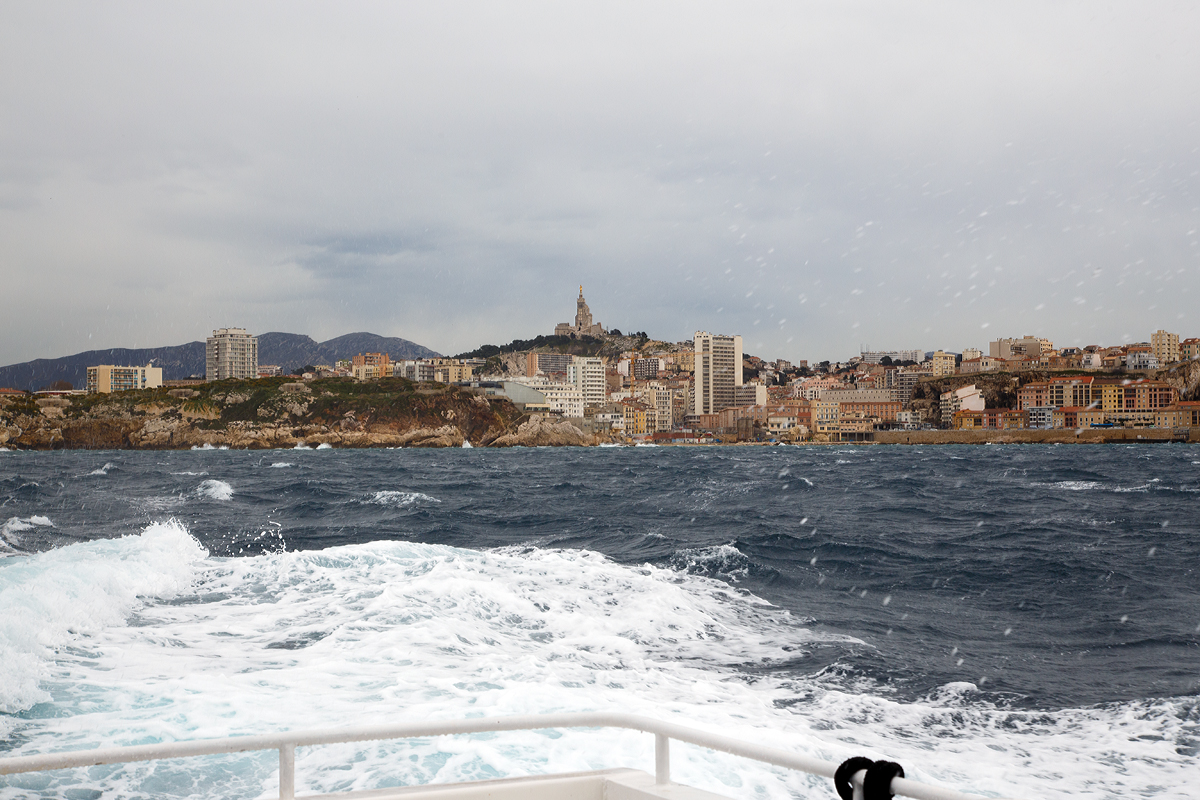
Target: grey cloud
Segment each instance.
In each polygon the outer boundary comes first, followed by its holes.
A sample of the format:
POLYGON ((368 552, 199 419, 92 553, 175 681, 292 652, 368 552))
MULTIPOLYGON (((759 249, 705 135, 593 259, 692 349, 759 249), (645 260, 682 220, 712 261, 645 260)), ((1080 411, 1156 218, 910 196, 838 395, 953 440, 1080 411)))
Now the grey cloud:
POLYGON ((699 328, 746 334, 748 347, 791 358, 845 358, 860 345, 962 349, 997 335, 1034 332, 1060 340, 1116 341, 1128 331, 1143 339, 1159 326, 1195 336, 1200 323, 1189 316, 1200 267, 1195 36, 1200 10, 1164 6, 1016 3, 994 8, 947 3, 613 5, 584 9, 549 4, 125 7, 103 9, 6 6, 0 31, 0 107, 9 123, 0 129, 0 226, 7 293, 19 299, 0 327, 0 360, 6 363, 93 347, 199 339, 218 324, 309 333, 319 339, 361 329, 408 338, 446 353, 538 333, 571 316, 574 287, 581 282, 603 323, 683 339, 699 328))

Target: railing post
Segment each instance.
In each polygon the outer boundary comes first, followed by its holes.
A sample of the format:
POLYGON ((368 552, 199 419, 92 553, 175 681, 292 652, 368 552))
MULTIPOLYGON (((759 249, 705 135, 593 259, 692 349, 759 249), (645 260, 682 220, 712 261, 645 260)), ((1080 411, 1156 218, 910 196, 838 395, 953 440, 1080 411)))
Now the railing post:
POLYGON ((670 738, 664 734, 655 734, 655 781, 656 785, 665 785, 670 783, 670 763, 669 748, 670 738))
POLYGON ((280 745, 279 752, 279 758, 280 768, 279 772, 280 800, 294 800, 295 792, 295 745, 291 743, 280 745))

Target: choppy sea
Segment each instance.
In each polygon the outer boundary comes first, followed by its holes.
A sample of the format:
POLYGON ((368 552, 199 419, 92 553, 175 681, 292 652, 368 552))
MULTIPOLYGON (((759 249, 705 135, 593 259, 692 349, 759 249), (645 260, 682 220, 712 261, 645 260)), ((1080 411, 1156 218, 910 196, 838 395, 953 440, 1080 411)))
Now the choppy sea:
MULTIPOLYGON (((910 777, 965 791, 1024 798, 1196 798, 1200 781, 1200 448, 1187 445, 792 447, 124 452, 0 452, 0 757, 68 749, 466 716, 595 710, 632 711, 836 761, 858 754, 899 761, 910 777)), ((629 731, 545 731, 299 750, 298 793, 625 766, 653 770, 651 737, 629 731)), ((278 791, 275 753, 0 776, 0 798, 268 797, 278 791)), ((672 767, 674 779, 740 798, 833 798, 828 782, 676 744, 672 767)))

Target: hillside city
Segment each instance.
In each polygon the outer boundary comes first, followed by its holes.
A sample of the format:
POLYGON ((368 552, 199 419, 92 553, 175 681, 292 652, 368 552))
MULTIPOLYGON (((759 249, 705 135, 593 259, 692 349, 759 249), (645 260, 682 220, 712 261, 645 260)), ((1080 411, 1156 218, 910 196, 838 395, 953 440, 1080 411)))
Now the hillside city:
MULTIPOLYGON (((530 415, 569 420, 583 432, 659 442, 870 441, 878 430, 981 430, 1129 428, 1183 429, 1200 426, 1200 401, 1187 399, 1186 387, 1162 371, 1200 358, 1200 340, 1158 329, 1147 342, 1114 346, 1058 347, 1041 337, 1001 338, 989 343, 988 352, 968 347, 961 352, 906 350, 864 352, 844 363, 768 360, 743 353, 742 336, 697 332, 689 342, 652 341, 645 333, 623 334, 595 322, 580 286, 574 323, 559 323, 551 334, 504 347, 489 345, 455 358, 392 359, 387 352, 365 352, 332 364, 308 365, 293 372, 301 380, 336 377, 367 381, 398 377, 421 383, 452 384, 482 395, 507 398, 530 415)), ((279 366, 258 363, 258 340, 242 328, 220 328, 206 342, 206 377, 163 381, 161 367, 98 365, 88 367, 85 393, 132 391, 231 379, 275 378, 285 371, 279 366)))

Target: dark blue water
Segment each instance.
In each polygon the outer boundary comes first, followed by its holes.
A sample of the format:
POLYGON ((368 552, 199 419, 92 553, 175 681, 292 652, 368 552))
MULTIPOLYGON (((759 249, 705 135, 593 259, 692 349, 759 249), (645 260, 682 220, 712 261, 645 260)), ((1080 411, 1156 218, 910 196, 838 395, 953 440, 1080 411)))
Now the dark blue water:
POLYGON ((1075 446, 540 449, 536 450, 0 453, 0 522, 13 557, 81 541, 134 534, 151 522, 176 517, 215 556, 250 556, 277 549, 310 550, 381 540, 400 540, 481 549, 509 546, 597 551, 624 565, 648 563, 717 578, 794 613, 814 630, 849 635, 862 643, 836 641, 798 651, 794 660, 743 664, 744 675, 821 676, 830 683, 869 684, 900 699, 922 697, 954 681, 973 682, 990 701, 1027 709, 1049 709, 1152 698, 1196 696, 1200 689, 1200 450, 1192 446, 1075 446))

